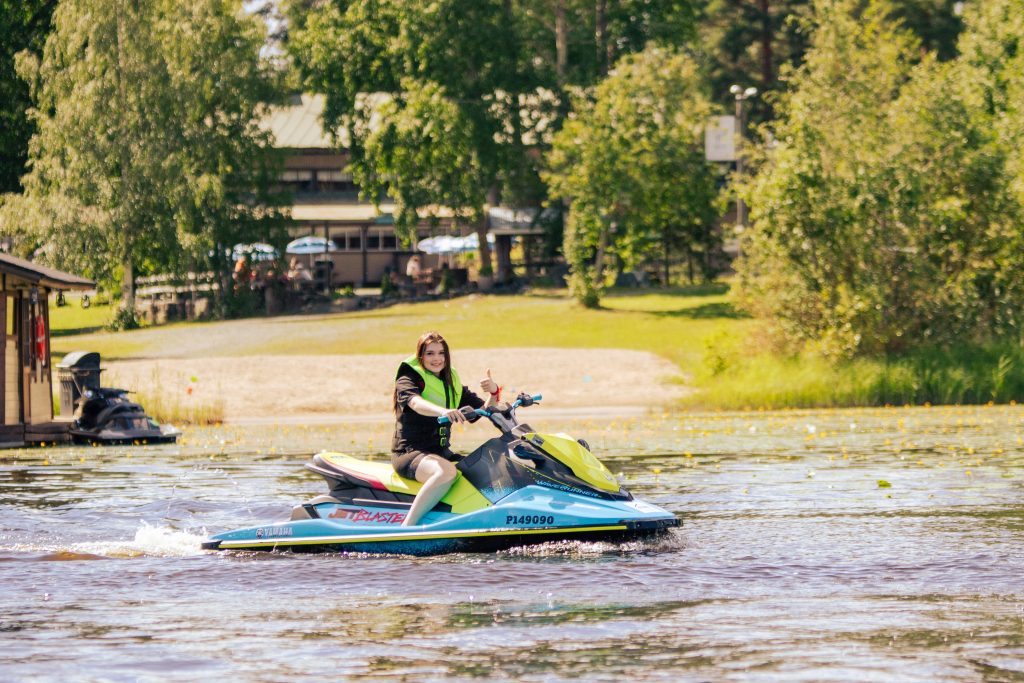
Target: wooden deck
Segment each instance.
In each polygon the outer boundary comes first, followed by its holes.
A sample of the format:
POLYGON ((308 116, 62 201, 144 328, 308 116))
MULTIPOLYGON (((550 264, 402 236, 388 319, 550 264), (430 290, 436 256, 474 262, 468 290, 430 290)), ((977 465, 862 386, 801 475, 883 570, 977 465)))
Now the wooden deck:
POLYGON ((43 444, 62 443, 70 442, 71 438, 69 431, 72 421, 58 419, 52 422, 28 425, 19 424, 11 425, 0 425, 0 448, 13 448, 43 444))

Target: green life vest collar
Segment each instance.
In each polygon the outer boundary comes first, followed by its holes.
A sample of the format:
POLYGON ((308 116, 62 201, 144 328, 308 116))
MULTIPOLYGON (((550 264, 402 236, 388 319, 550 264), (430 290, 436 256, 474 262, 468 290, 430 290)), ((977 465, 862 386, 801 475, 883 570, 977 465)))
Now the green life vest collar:
POLYGON ((447 387, 440 377, 423 368, 416 356, 410 356, 401 363, 396 374, 400 373, 403 365, 407 366, 414 370, 424 380, 423 398, 437 405, 447 408, 458 408, 461 402, 462 390, 462 384, 458 375, 454 368, 450 369, 453 386, 447 387))

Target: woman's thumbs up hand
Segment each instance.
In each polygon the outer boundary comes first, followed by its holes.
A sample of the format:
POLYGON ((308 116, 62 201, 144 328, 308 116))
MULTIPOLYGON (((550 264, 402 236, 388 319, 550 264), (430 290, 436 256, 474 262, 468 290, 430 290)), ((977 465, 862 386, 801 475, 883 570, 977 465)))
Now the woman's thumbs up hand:
POLYGON ((492 395, 498 393, 499 389, 498 385, 493 379, 491 375, 491 370, 489 367, 486 372, 486 378, 480 381, 480 386, 482 391, 492 395))

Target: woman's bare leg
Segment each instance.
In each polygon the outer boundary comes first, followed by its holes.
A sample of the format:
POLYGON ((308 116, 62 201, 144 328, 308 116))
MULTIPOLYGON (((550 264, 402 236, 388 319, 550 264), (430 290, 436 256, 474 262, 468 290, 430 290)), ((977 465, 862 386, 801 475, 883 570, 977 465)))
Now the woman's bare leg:
POLYGON ((411 526, 417 524, 422 516, 433 508, 447 492, 450 488, 458 473, 453 463, 435 455, 427 455, 420 461, 415 472, 417 481, 424 484, 416 496, 402 526, 411 526))

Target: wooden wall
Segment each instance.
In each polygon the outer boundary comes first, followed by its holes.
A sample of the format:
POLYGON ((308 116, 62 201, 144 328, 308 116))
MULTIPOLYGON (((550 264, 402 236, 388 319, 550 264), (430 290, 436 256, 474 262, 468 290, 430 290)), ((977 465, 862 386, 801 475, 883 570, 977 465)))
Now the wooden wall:
POLYGON ((0 346, 3 350, 0 371, 2 382, 3 424, 9 425, 22 423, 19 378, 20 357, 17 333, 17 308, 13 292, 0 292, 0 319, 3 323, 2 333, 0 333, 0 346))

